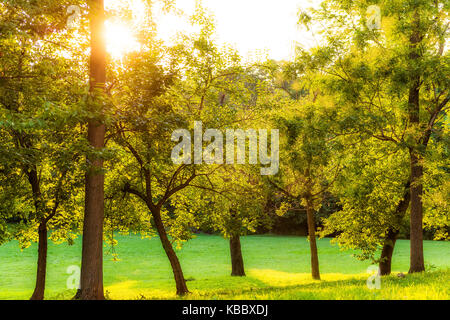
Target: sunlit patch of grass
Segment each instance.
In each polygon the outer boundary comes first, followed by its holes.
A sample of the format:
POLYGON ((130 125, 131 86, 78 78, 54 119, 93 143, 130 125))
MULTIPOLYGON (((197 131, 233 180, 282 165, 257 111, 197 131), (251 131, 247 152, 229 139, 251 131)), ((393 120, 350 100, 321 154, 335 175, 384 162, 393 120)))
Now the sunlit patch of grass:
MULTIPOLYGON (((283 287, 287 286, 300 285, 310 284, 314 283, 318 283, 320 281, 312 279, 312 278, 310 273, 292 273, 279 271, 275 270, 265 269, 251 269, 249 273, 250 276, 257 279, 270 286, 283 287)), ((329 273, 327 274, 321 274, 321 281, 333 281, 351 279, 356 277, 359 278, 366 277, 367 279, 367 274, 358 275, 352 274, 329 273)))
POLYGON ((142 289, 138 286, 141 284, 137 281, 123 281, 106 287, 105 290, 107 298, 113 300, 127 300, 148 299, 152 297, 157 297, 160 299, 171 299, 176 298, 175 292, 170 290, 152 289, 142 289))
POLYGON ((108 297, 115 300, 118 299, 118 300, 123 299, 131 299, 131 297, 135 297, 136 295, 136 285, 138 285, 138 281, 133 280, 130 280, 126 281, 115 283, 106 287, 105 288, 105 293, 106 291, 108 297))

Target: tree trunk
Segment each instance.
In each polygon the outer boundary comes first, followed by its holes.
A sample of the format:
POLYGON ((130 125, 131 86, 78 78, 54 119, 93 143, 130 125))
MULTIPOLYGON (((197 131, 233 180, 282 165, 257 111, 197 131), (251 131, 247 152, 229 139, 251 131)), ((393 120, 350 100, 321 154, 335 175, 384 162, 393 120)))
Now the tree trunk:
POLYGON ((46 275, 47 250, 48 244, 47 229, 45 221, 40 223, 38 232, 39 236, 38 251, 38 258, 37 267, 36 282, 35 289, 32 296, 31 296, 30 300, 43 300, 44 298, 46 275))
POLYGON ((390 275, 391 273, 392 256, 399 231, 391 228, 389 230, 385 240, 384 243, 379 264, 380 274, 381 276, 390 275))
MULTIPOLYGON (((390 275, 391 271, 392 257, 396 242, 399 233, 399 229, 391 227, 388 231, 381 254, 379 266, 381 276, 390 275)), ((410 181, 409 180, 405 186, 403 198, 399 203, 396 209, 395 215, 399 226, 404 217, 408 208, 410 201, 410 181)))
POLYGON ((95 175, 88 173, 86 180, 86 188, 85 211, 83 230, 82 257, 80 281, 80 292, 79 297, 83 300, 104 300, 103 283, 103 218, 104 214, 103 209, 103 176, 95 175))
POLYGON ((233 235, 230 239, 230 249, 231 259, 232 271, 231 276, 245 276, 244 264, 242 255, 240 237, 239 235, 233 235))
POLYGON ((422 199, 423 187, 422 183, 423 173, 423 165, 420 163, 422 159, 420 159, 414 151, 411 151, 411 206, 410 229, 410 268, 409 273, 412 273, 425 271, 423 249, 423 227, 422 223, 423 219, 423 212, 422 199))
MULTIPOLYGON (((423 234, 422 221, 423 217, 422 194, 423 188, 422 184, 423 172, 423 157, 419 151, 420 137, 414 137, 416 144, 410 147, 411 190, 411 206, 410 229, 410 273, 425 271, 423 252, 423 234)), ((416 67, 421 56, 420 51, 419 44, 422 40, 420 28, 420 20, 419 9, 417 8, 414 13, 414 18, 412 24, 412 33, 410 37, 410 52, 409 56, 411 63, 410 86, 408 104, 409 120, 409 124, 411 128, 418 132, 420 128, 420 102, 421 70, 416 67)))
MULTIPOLYGON (((79 295, 82 300, 104 300, 103 283, 103 230, 104 208, 104 175, 102 171, 103 163, 102 159, 87 158, 89 168, 86 176, 85 199, 85 210, 83 230, 83 240, 81 273, 80 282, 81 290, 79 295)), ((90 70, 90 91, 94 102, 91 107, 91 111, 100 113, 103 111, 97 106, 102 103, 95 97, 104 92, 104 88, 106 79, 106 49, 103 32, 105 19, 104 14, 104 5, 103 0, 92 0, 90 3, 91 26, 91 47, 90 70)), ((105 127, 101 122, 95 119, 91 119, 88 124, 88 141, 92 147, 98 150, 104 147, 105 127)))
POLYGON ((171 243, 168 237, 162 221, 159 209, 151 210, 158 233, 164 250, 170 262, 176 283, 176 287, 177 295, 181 296, 185 295, 189 293, 187 286, 180 263, 171 243))
POLYGON ((313 212, 312 206, 309 202, 307 205, 307 218, 309 241, 310 245, 311 259, 311 265, 312 275, 313 279, 320 280, 318 253, 316 241, 315 228, 316 228, 315 223, 314 210, 313 212))
POLYGON ((47 228, 45 218, 45 212, 43 203, 41 197, 41 193, 39 180, 38 173, 36 166, 33 166, 27 173, 28 180, 31 186, 34 200, 34 204, 37 215, 41 220, 38 230, 38 254, 37 269, 35 289, 30 299, 31 300, 43 300, 45 291, 46 272, 47 250, 48 245, 47 228))

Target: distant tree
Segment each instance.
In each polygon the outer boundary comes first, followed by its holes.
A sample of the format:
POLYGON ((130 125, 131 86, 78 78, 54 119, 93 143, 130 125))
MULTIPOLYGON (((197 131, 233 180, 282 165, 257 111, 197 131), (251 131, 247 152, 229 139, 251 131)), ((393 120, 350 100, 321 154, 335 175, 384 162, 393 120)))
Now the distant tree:
POLYGON ((322 82, 322 75, 316 71, 310 71, 298 62, 282 62, 268 65, 273 91, 270 103, 273 107, 268 117, 272 122, 272 127, 280 129, 280 174, 267 179, 277 199, 283 199, 277 210, 277 214, 282 216, 289 212, 305 212, 306 216, 311 254, 311 264, 312 278, 320 280, 318 252, 316 241, 316 220, 319 210, 325 202, 324 198, 339 175, 341 168, 340 159, 343 149, 343 132, 340 120, 340 113, 333 103, 332 98, 321 91, 322 82))
POLYGON ((230 242, 230 248, 232 276, 246 276, 241 246, 240 237, 247 234, 256 232, 259 227, 270 228, 271 220, 265 208, 267 193, 260 174, 258 166, 244 165, 220 167, 207 181, 196 181, 186 194, 182 195, 178 201, 180 208, 193 209, 201 214, 197 215, 201 228, 210 228, 221 233, 230 242))
POLYGON ((275 115, 276 127, 280 128, 282 139, 281 149, 280 176, 275 179, 268 179, 278 193, 290 200, 282 203, 278 211, 281 215, 293 207, 297 210, 306 211, 308 230, 308 237, 310 245, 312 278, 320 280, 318 252, 316 242, 316 213, 322 205, 324 195, 336 180, 341 170, 339 155, 342 150, 342 144, 333 133, 333 128, 336 117, 336 110, 327 106, 327 102, 315 96, 292 102, 287 100, 286 105, 281 114, 275 115))

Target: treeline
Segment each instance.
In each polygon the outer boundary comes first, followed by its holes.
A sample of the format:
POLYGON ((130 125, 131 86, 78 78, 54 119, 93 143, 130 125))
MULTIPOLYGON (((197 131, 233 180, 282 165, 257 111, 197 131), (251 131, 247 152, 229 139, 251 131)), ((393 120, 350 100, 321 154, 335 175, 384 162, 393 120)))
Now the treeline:
POLYGON ((281 218, 305 221, 311 252, 311 271, 313 279, 320 279, 319 258, 315 237, 333 236, 342 248, 359 250, 358 258, 379 263, 382 276, 390 274, 394 247, 403 226, 408 223, 411 242, 410 273, 425 271, 423 248, 424 227, 437 240, 449 240, 449 136, 450 65, 446 41, 448 37, 448 1, 396 1, 382 6, 383 22, 378 30, 365 23, 365 13, 370 1, 351 2, 340 0, 325 1, 320 9, 299 13, 299 23, 308 27, 318 24, 323 27, 323 42, 310 50, 299 49, 296 59, 290 62, 261 59, 257 62, 246 63, 234 49, 219 46, 214 40, 214 22, 200 6, 191 20, 199 32, 181 35, 174 45, 166 45, 154 37, 150 8, 148 21, 142 24, 138 33, 142 49, 116 60, 108 55, 102 35, 102 27, 107 16, 126 19, 130 12, 125 8, 105 13, 102 0, 84 1, 49 0, 36 2, 7 0, 0 3, 0 243, 17 239, 23 248, 38 241, 36 288, 31 299, 44 299, 48 240, 71 243, 81 234, 83 242, 80 287, 75 299, 103 299, 103 240, 115 245, 114 231, 140 233, 144 236, 158 235, 173 271, 177 295, 190 293, 175 248, 191 238, 196 230, 219 232, 229 240, 233 276, 245 276, 244 261, 240 247, 240 235, 272 229, 281 218), (68 30, 66 8, 70 5, 79 5, 81 11, 80 26, 68 30), (234 130, 233 141, 245 147, 228 149, 222 144, 226 130, 234 130), (175 162, 173 156, 176 145, 182 157, 175 162), (200 153, 191 148, 201 144, 200 153))

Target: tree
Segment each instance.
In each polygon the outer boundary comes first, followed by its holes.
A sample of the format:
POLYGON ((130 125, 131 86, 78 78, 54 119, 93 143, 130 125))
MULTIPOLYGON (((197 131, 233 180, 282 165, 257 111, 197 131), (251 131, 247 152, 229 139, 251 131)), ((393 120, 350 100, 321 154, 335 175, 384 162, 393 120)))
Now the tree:
MULTIPOLYGON (((128 155, 123 171, 123 191, 137 197, 146 205, 150 214, 172 268, 178 294, 183 295, 189 293, 180 263, 171 242, 181 238, 176 235, 180 230, 182 239, 189 237, 177 224, 183 225, 184 218, 190 219, 189 215, 179 214, 180 210, 171 208, 174 204, 172 198, 194 184, 201 178, 205 178, 214 174, 222 164, 204 156, 203 141, 208 128, 222 129, 234 121, 243 121, 244 117, 237 119, 235 115, 252 115, 259 79, 246 73, 235 50, 217 47, 213 40, 214 25, 200 6, 192 19, 193 23, 200 26, 200 32, 189 36, 181 36, 180 43, 170 48, 165 48, 154 39, 148 38, 139 55, 130 55, 125 63, 126 68, 132 72, 118 71, 116 89, 112 91, 113 100, 116 112, 113 139, 128 155), (183 155, 179 158, 173 143, 178 141, 183 155), (194 150, 193 158, 191 143, 194 139, 194 150)), ((210 136, 211 147, 217 143, 210 136)))
POLYGON ((164 249, 172 267, 178 296, 189 293, 180 263, 170 240, 163 220, 164 206, 173 195, 185 188, 198 176, 198 169, 184 164, 174 164, 171 159, 171 142, 172 132, 181 127, 189 127, 188 120, 179 110, 180 105, 174 105, 168 100, 167 87, 173 84, 174 76, 172 69, 165 70, 158 64, 162 53, 157 47, 155 43, 147 43, 147 49, 140 53, 140 57, 136 56, 129 60, 129 68, 136 71, 119 76, 119 85, 115 97, 117 105, 117 121, 115 125, 114 141, 126 151, 129 159, 124 167, 123 191, 139 198, 147 207, 150 213, 164 249))
MULTIPOLYGON (((81 273, 79 298, 83 300, 104 300, 103 281, 103 231, 104 209, 104 183, 103 160, 101 155, 93 153, 87 158, 88 168, 86 175, 85 200, 85 210, 83 226, 83 241, 81 273)), ((89 111, 98 115, 88 119, 88 141, 93 149, 100 152, 104 147, 104 143, 106 128, 101 118, 104 101, 103 102, 106 79, 106 46, 103 33, 105 17, 103 0, 93 0, 89 2, 90 14, 91 55, 90 60, 90 95, 89 111)))
POLYGON ((427 151, 427 156, 424 168, 424 194, 423 198, 424 208, 424 225, 426 230, 432 232, 434 240, 449 240, 450 236, 449 206, 450 189, 449 154, 450 136, 448 116, 436 129, 431 138, 429 147, 427 151))
POLYGON ((234 166, 228 165, 218 169, 215 174, 204 181, 197 181, 190 188, 188 193, 176 198, 179 207, 189 208, 197 213, 201 228, 210 228, 221 233, 225 238, 229 240, 232 276, 245 276, 244 260, 242 253, 240 237, 249 233, 256 232, 259 227, 270 227, 271 221, 265 209, 267 194, 257 166, 251 165, 242 165, 234 166))
POLYGON ((277 197, 285 199, 277 210, 277 215, 283 215, 290 211, 305 212, 308 228, 308 237, 311 253, 311 269, 313 279, 320 280, 319 261, 316 240, 316 214, 323 204, 325 195, 338 177, 341 167, 339 158, 342 151, 342 132, 340 116, 331 99, 321 89, 322 75, 315 71, 311 72, 297 61, 293 63, 280 63, 270 66, 271 82, 274 89, 271 103, 274 107, 270 118, 273 122, 272 126, 280 129, 282 150, 280 168, 280 175, 267 179, 277 197))
MULTIPOLYGON (((29 227, 25 220, 27 215, 22 204, 26 201, 26 193, 22 190, 26 190, 26 186, 19 172, 17 172, 15 162, 8 153, 9 149, 8 146, 10 142, 9 139, 4 139, 8 136, 5 134, 1 134, 0 143, 0 227, 0 244, 6 243, 15 237, 21 230, 29 227)), ((0 131, 3 133, 3 127, 0 131)))
POLYGON ((324 228, 320 234, 325 235, 336 235, 333 240, 343 247, 348 249, 361 250, 357 257, 362 260, 369 259, 375 262, 379 262, 380 275, 389 275, 391 270, 392 255, 397 237, 403 226, 409 204, 409 177, 407 155, 404 151, 387 144, 379 144, 374 138, 357 144, 347 151, 342 161, 343 168, 340 176, 331 190, 338 198, 342 209, 334 213, 324 221, 324 228), (380 257, 376 257, 380 248, 382 248, 380 257))
MULTIPOLYGON (((46 272, 48 228, 64 229, 58 222, 61 215, 66 215, 67 225, 71 223, 71 216, 64 212, 63 205, 70 201, 71 196, 68 190, 75 187, 80 146, 79 130, 74 126, 80 122, 79 103, 83 84, 75 71, 73 63, 61 56, 61 47, 65 40, 61 35, 61 2, 55 2, 56 10, 51 10, 39 4, 5 2, 0 9, 5 14, 0 21, 0 27, 3 31, 0 39, 3 52, 8 53, 1 56, 0 85, 0 128, 3 138, 2 159, 0 159, 5 174, 11 174, 7 188, 14 190, 19 186, 23 188, 20 192, 8 194, 13 205, 11 209, 23 211, 10 213, 11 217, 24 223, 26 227, 12 234, 26 246, 34 239, 37 230, 38 254, 36 284, 32 299, 40 300, 44 298, 46 272), (35 21, 29 17, 40 16, 35 21), (56 77, 63 75, 63 79, 56 77), (18 206, 19 201, 23 202, 18 206)), ((52 239, 58 241, 71 236, 62 232, 52 234, 52 239)))
MULTIPOLYGON (((316 240, 316 223, 315 214, 322 204, 322 199, 325 193, 337 178, 341 168, 338 155, 342 148, 341 144, 333 134, 333 124, 336 117, 336 111, 329 107, 325 99, 317 96, 307 97, 298 101, 293 101, 289 96, 282 116, 278 115, 275 116, 276 125, 285 137, 282 144, 284 151, 281 155, 284 161, 280 167, 282 175, 276 180, 269 181, 276 190, 291 201, 297 210, 306 211, 308 230, 308 239, 310 244, 312 277, 320 281, 319 261, 316 240)), ((279 209, 279 214, 283 214, 290 209, 290 203, 284 202, 279 209)))
POLYGON ((352 3, 342 0, 324 2, 320 10, 312 11, 311 15, 305 13, 301 14, 301 21, 307 24, 311 21, 321 21, 325 28, 327 44, 314 49, 312 54, 301 55, 304 61, 308 61, 309 67, 328 74, 331 79, 328 83, 328 88, 338 94, 337 103, 360 121, 358 126, 361 131, 387 143, 394 144, 408 151, 411 177, 410 190, 411 211, 410 220, 411 238, 410 273, 424 271, 423 248, 423 170, 425 155, 432 133, 448 109, 450 99, 448 77, 443 76, 448 73, 449 56, 445 49, 448 32, 448 1, 399 1, 395 3, 379 3, 383 18, 380 30, 375 28, 363 18, 371 2, 367 1, 352 3))

